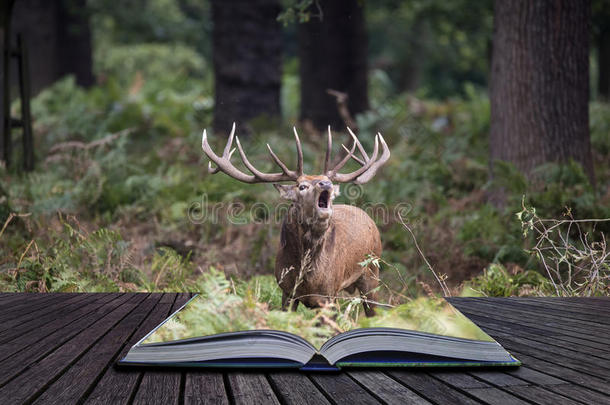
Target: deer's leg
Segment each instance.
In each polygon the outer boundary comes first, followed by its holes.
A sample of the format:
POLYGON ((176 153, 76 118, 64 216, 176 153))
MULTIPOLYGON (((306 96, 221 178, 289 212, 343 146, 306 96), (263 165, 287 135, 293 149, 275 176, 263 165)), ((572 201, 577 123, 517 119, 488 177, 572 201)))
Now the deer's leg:
POLYGON ((286 311, 289 299, 289 294, 288 294, 285 292, 283 292, 282 295, 281 309, 282 311, 286 311))
POLYGON ((299 300, 298 299, 294 299, 292 302, 291 309, 291 311, 295 312, 297 309, 299 304, 299 300))
POLYGON ((357 280, 355 284, 358 289, 363 300, 363 305, 366 317, 371 317, 375 315, 375 310, 376 304, 373 302, 377 302, 377 292, 373 290, 378 286, 378 278, 373 275, 367 268, 362 276, 357 280))

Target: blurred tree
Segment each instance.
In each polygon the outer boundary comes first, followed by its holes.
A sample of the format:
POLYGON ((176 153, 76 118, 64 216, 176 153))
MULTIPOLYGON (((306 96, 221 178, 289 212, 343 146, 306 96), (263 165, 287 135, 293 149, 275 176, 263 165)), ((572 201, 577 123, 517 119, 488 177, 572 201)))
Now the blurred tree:
POLYGON ((590 179, 594 179, 589 130, 589 33, 591 14, 591 1, 556 0, 531 0, 510 1, 496 0, 494 12, 494 35, 490 91, 491 105, 490 151, 492 176, 494 161, 499 160, 511 162, 521 171, 531 175, 533 169, 547 162, 565 162, 572 159, 581 164, 590 179))
POLYGON ((606 101, 610 100, 610 1, 606 0, 594 0, 592 4, 593 13, 592 27, 594 44, 597 48, 598 76, 598 96, 606 101))
POLYGON ((367 85, 367 40, 363 10, 363 2, 355 0, 338 1, 334 0, 319 0, 310 5, 308 21, 299 24, 298 31, 301 90, 300 120, 310 120, 317 129, 324 129, 327 125, 344 126, 343 121, 339 115, 335 98, 327 93, 327 89, 334 89, 348 94, 347 106, 352 115, 365 111, 369 108, 367 85))
POLYGON ((63 0, 58 3, 57 18, 57 43, 57 72, 58 78, 71 74, 75 76, 76 84, 86 87, 91 86, 95 82, 92 69, 92 53, 91 34, 89 22, 89 13, 87 7, 87 0, 63 0))
POLYGON ((282 41, 281 30, 277 17, 281 9, 278 0, 212 0, 213 32, 213 60, 215 76, 215 94, 214 129, 228 132, 233 121, 246 123, 253 118, 263 115, 275 117, 280 115, 280 96, 282 41))
POLYGON ((493 0, 467 0, 377 0, 367 2, 366 19, 369 47, 370 64, 372 69, 379 69, 387 73, 394 84, 396 92, 412 91, 423 97, 444 98, 465 93, 465 83, 471 83, 482 87, 487 85, 490 59, 493 19, 493 0))

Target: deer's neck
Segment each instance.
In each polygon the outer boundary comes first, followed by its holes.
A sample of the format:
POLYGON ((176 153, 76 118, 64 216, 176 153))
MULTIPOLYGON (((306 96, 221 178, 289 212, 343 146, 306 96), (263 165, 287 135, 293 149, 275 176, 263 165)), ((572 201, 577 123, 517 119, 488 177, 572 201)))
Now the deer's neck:
POLYGON ((291 241, 292 248, 296 250, 298 258, 301 262, 309 262, 313 265, 313 269, 317 268, 316 264, 323 260, 328 243, 332 241, 334 234, 334 228, 330 220, 324 222, 324 223, 308 221, 307 219, 299 218, 299 213, 294 206, 289 211, 286 225, 290 228, 289 232, 291 241))

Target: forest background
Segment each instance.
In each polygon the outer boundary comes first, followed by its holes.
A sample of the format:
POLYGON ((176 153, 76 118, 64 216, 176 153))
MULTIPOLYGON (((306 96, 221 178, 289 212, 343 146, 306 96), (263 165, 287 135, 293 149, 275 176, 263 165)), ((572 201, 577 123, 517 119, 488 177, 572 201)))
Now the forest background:
MULTIPOLYGON (((296 124, 304 144, 305 172, 315 172, 321 165, 326 125, 332 125, 337 143, 349 141, 344 127, 351 124, 368 150, 375 133, 381 130, 392 151, 392 158, 370 183, 360 188, 346 185, 336 202, 367 207, 382 231, 383 257, 367 259, 379 264, 387 301, 426 295, 610 295, 610 261, 606 243, 610 230, 610 13, 608 2, 534 1, 528 2, 388 0, 378 1, 257 1, 135 0, 119 3, 100 0, 15 1, 9 38, 15 43, 18 31, 27 39, 33 100, 34 169, 24 168, 19 130, 13 130, 11 154, 4 143, 0 176, 0 291, 31 291, 233 291, 245 300, 276 305, 279 295, 272 272, 280 225, 274 213, 281 200, 270 185, 244 185, 222 174, 210 175, 200 147, 202 129, 207 127, 216 148, 222 148, 233 120, 251 160, 265 171, 272 167, 264 145, 269 142, 284 160, 294 159, 291 127, 296 124)), ((16 78, 11 78, 10 116, 21 115, 16 78)))

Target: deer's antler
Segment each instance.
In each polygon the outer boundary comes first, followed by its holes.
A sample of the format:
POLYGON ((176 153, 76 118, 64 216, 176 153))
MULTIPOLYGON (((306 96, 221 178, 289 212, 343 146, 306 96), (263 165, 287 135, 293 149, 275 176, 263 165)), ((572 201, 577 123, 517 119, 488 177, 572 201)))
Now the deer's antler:
POLYGON ((294 131, 297 151, 297 171, 289 170, 283 162, 277 157, 268 144, 267 145, 272 158, 277 165, 281 168, 282 173, 264 173, 255 168, 250 162, 244 152, 239 140, 235 135, 235 131, 236 125, 233 123, 232 129, 222 155, 220 157, 213 152, 207 140, 206 130, 203 131, 202 142, 202 149, 210 160, 208 168, 209 172, 213 174, 220 171, 240 181, 247 183, 259 183, 289 181, 294 181, 303 174, 303 158, 301 144, 295 127, 294 131), (252 175, 244 173, 235 167, 230 161, 230 159, 236 148, 231 149, 234 137, 241 158, 244 164, 252 173, 252 175), (216 164, 216 167, 212 167, 212 162, 216 164))
POLYGON ((325 174, 332 181, 340 183, 350 182, 352 181, 357 184, 364 184, 373 178, 377 171, 390 157, 390 151, 382 135, 378 132, 375 137, 375 143, 373 152, 370 158, 356 136, 349 127, 347 128, 353 140, 353 144, 351 150, 342 145, 347 153, 345 157, 333 168, 329 170, 331 158, 332 140, 331 129, 329 125, 325 166, 325 174), (338 172, 347 162, 351 157, 362 166, 355 171, 350 173, 342 174, 338 172), (355 156, 354 153, 356 146, 362 155, 362 159, 355 156), (381 156, 377 159, 380 142, 383 150, 381 156))

